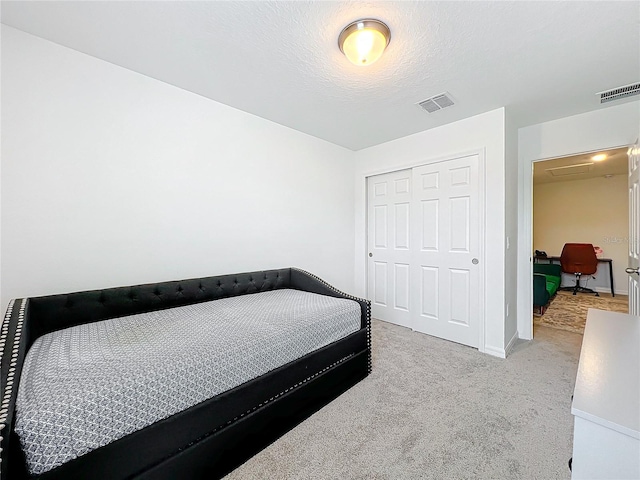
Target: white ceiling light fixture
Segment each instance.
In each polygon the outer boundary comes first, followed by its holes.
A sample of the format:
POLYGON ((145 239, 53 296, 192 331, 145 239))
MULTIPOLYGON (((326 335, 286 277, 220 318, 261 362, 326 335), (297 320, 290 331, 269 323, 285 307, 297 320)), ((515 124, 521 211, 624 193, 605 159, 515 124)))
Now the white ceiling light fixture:
POLYGON ((338 40, 339 48, 352 63, 359 66, 366 66, 371 64, 379 59, 389 43, 391 38, 390 30, 388 26, 379 20, 373 19, 361 19, 351 23, 344 28, 340 34, 338 40))
POLYGON ((605 161, 603 160, 607 159, 607 155, 603 153, 602 154, 598 154, 591 157, 591 160, 596 161, 605 161))

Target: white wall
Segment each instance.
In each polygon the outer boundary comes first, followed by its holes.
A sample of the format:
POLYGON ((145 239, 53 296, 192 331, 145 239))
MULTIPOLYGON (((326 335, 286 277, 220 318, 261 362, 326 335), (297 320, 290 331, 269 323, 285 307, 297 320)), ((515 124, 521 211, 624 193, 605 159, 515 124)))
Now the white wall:
POLYGON ((517 271, 518 233, 518 211, 517 207, 518 183, 518 131, 516 122, 510 109, 506 107, 505 112, 505 247, 505 339, 507 354, 519 337, 517 326, 517 308, 518 294, 517 271))
POLYGON ((487 287, 485 291, 485 342, 479 347, 482 351, 503 357, 505 350, 505 319, 504 315, 505 283, 505 141, 504 108, 493 111, 362 150, 356 152, 355 193, 355 289, 358 295, 366 295, 366 176, 400 169, 421 164, 433 159, 451 157, 473 151, 484 151, 485 156, 486 192, 485 196, 486 216, 485 257, 485 278, 483 282, 487 287))
MULTIPOLYGON (((6 310, 5 302, 2 299, 2 277, 1 273, 2 269, 2 220, 1 222, 2 214, 2 166, 1 156, 2 150, 2 118, 3 117, 0 113, 0 310, 0 315, 2 319, 5 314, 6 310)), ((2 104, 2 77, 1 72, 3 63, 2 62, 2 48, 0 48, 0 108, 2 104)), ((1 19, 1 13, 2 9, 0 7, 0 21, 1 19)))
POLYGON ((289 266, 306 268, 342 289, 353 290, 353 152, 97 59, 4 26, 2 30, 2 310, 11 298, 289 266))
POLYGON ((532 236, 532 162, 534 161, 629 145, 633 144, 638 135, 640 120, 640 101, 633 101, 519 129, 518 136, 518 154, 519 162, 518 181, 519 185, 518 202, 519 217, 518 236, 518 330, 521 338, 532 339, 532 279, 531 268, 532 236))

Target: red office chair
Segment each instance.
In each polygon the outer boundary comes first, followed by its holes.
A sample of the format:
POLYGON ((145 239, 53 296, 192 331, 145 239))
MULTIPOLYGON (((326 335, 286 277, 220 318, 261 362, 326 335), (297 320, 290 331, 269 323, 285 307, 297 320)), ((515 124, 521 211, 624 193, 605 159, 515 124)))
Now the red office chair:
POLYGON ((593 275, 597 272, 598 261, 592 244, 576 243, 566 243, 563 248, 560 259, 562 272, 575 274, 576 284, 570 287, 562 287, 561 290, 572 290, 575 296, 577 292, 594 293, 596 297, 600 294, 593 290, 580 285, 580 280, 582 275, 593 275))

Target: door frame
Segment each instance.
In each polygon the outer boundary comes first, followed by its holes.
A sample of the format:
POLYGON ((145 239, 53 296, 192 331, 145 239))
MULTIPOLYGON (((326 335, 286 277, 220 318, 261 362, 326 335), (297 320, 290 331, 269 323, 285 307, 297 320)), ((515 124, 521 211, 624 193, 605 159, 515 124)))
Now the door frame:
MULTIPOLYGON (((528 256, 527 285, 518 285, 518 289, 522 291, 522 297, 523 301, 518 303, 518 328, 519 338, 527 340, 533 340, 533 263, 532 259, 533 239, 533 173, 534 163, 577 155, 586 155, 591 153, 619 148, 628 148, 628 144, 610 145, 584 151, 531 159, 530 163, 522 165, 523 179, 521 186, 523 193, 523 208, 521 212, 523 216, 523 230, 519 235, 518 241, 520 258, 517 267, 519 272, 528 256)), ((523 278, 518 274, 519 279, 523 278)))
POLYGON ((479 304, 478 329, 479 333, 478 350, 486 354, 485 341, 486 282, 485 253, 486 234, 487 230, 485 205, 486 199, 485 148, 461 151, 457 153, 448 155, 414 160, 410 162, 391 167, 385 167, 364 171, 357 180, 364 186, 364 217, 365 221, 364 248, 365 261, 364 266, 365 289, 366 297, 369 298, 369 290, 368 280, 369 276, 367 256, 368 248, 368 185, 368 178, 373 176, 390 173, 436 163, 444 162, 474 155, 478 155, 478 206, 480 221, 479 249, 480 261, 479 304))

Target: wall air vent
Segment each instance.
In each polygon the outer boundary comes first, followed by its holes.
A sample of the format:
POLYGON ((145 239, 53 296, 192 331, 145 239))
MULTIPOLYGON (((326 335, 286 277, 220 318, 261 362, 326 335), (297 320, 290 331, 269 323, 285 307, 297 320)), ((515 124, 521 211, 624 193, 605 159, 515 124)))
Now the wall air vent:
POLYGON ((593 163, 583 163, 579 164, 552 168, 544 170, 550 175, 556 177, 570 175, 575 175, 579 174, 588 173, 593 163))
POLYGON ((454 102, 449 94, 445 92, 420 102, 416 104, 429 113, 433 113, 440 110, 450 106, 454 105, 454 102))
POLYGON ((610 90, 598 93, 600 99, 600 103, 604 103, 620 99, 626 97, 640 94, 640 83, 637 83, 624 86, 610 90))

